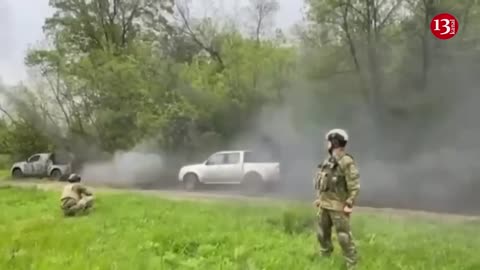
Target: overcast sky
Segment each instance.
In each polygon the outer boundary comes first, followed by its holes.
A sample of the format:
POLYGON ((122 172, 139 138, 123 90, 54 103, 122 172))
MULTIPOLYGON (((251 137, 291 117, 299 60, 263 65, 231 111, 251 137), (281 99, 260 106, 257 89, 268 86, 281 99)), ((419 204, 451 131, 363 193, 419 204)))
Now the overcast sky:
MULTIPOLYGON (((7 84, 14 84, 21 80, 25 79, 26 75, 25 68, 23 62, 26 50, 32 45, 43 39, 42 26, 45 19, 54 12, 48 7, 48 0, 0 0, 0 81, 7 84)), ((278 26, 287 29, 296 22, 301 20, 302 14, 303 0, 278 0, 281 8, 278 14, 276 22, 278 26)), ((223 10, 232 10, 239 5, 234 3, 246 2, 249 0, 193 0, 197 3, 195 8, 198 9, 198 3, 211 1, 215 1, 215 6, 223 10)))

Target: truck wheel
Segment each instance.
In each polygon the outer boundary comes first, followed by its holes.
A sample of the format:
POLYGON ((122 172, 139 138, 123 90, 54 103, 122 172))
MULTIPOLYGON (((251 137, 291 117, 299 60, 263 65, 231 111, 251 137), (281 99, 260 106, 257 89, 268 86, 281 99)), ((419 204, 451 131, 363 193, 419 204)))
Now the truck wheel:
POLYGON ((195 174, 191 173, 187 173, 189 174, 185 175, 183 180, 184 188, 189 191, 192 191, 196 189, 199 183, 198 178, 195 174))
POLYGON ((251 195, 255 195, 264 191, 265 185, 263 179, 261 175, 255 172, 251 172, 246 174, 242 183, 243 187, 247 194, 251 195))
POLYGON ((55 169, 51 172, 50 177, 55 180, 60 180, 60 179, 62 175, 62 174, 59 169, 55 169))
POLYGON ((16 179, 23 178, 24 176, 23 171, 22 173, 21 169, 17 168, 13 170, 12 174, 12 178, 16 179))

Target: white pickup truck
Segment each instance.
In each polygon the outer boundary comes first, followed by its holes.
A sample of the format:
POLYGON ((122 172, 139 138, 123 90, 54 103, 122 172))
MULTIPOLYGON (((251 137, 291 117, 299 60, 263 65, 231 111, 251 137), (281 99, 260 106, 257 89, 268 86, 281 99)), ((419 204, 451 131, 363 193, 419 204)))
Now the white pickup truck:
POLYGON ((187 190, 194 190, 198 184, 241 184, 246 186, 248 191, 255 192, 262 190, 263 188, 279 182, 280 178, 280 167, 278 162, 273 162, 269 159, 252 151, 223 151, 212 154, 207 160, 200 164, 188 165, 181 168, 178 175, 178 179, 187 190))
POLYGON ((11 174, 13 178, 32 177, 50 177, 57 180, 60 180, 62 176, 70 174, 71 170, 70 164, 57 164, 55 159, 55 155, 51 153, 38 153, 31 156, 24 161, 14 163, 11 168, 11 174))

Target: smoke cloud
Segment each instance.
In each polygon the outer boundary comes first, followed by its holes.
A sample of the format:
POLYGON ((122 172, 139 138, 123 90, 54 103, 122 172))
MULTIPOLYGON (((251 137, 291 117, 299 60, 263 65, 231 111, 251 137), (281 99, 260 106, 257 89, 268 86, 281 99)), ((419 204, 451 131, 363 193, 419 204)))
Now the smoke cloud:
MULTIPOLYGON (((285 183, 278 192, 279 195, 304 199, 312 199, 314 195, 312 184, 313 171, 318 163, 322 161, 326 154, 323 148, 323 137, 326 131, 332 128, 343 128, 349 131, 351 138, 348 148, 355 158, 360 168, 362 188, 359 203, 367 206, 391 207, 467 213, 478 213, 480 200, 476 194, 480 189, 480 180, 478 176, 480 172, 480 130, 477 105, 480 100, 479 79, 475 72, 479 67, 476 56, 468 59, 464 57, 452 57, 435 59, 428 83, 429 87, 410 96, 406 90, 400 102, 404 102, 404 115, 397 117, 384 116, 383 121, 379 120, 360 99, 353 103, 338 101, 332 96, 332 101, 339 109, 331 111, 325 115, 310 116, 309 110, 329 102, 319 104, 307 94, 297 91, 292 95, 287 97, 285 104, 264 111, 251 131, 241 137, 238 142, 248 145, 260 144, 257 149, 265 150, 267 144, 260 139, 267 137, 271 149, 275 148, 281 162, 285 183)), ((405 85, 412 82, 403 78, 402 74, 389 78, 405 85)), ((411 66, 420 66, 419 60, 411 61, 411 66)), ((297 89, 306 86, 302 83, 297 89)))
POLYGON ((155 179, 156 175, 164 170, 164 165, 165 166, 163 158, 158 154, 135 152, 116 152, 113 158, 109 161, 85 164, 81 174, 86 180, 89 183, 101 184, 111 186, 124 187, 139 186, 155 179))
MULTIPOLYGON (((281 163, 283 183, 275 192, 264 195, 309 200, 314 196, 312 178, 317 164, 325 158, 324 133, 333 128, 344 128, 349 131, 351 138, 348 148, 359 165, 362 187, 359 204, 382 207, 396 207, 427 210, 470 213, 479 211, 477 206, 480 201, 476 194, 480 187, 478 178, 480 154, 480 127, 476 116, 480 93, 476 90, 479 82, 475 72, 480 67, 477 63, 463 59, 450 60, 448 64, 443 60, 434 71, 438 75, 429 80, 430 87, 422 95, 422 100, 447 100, 439 111, 434 105, 423 105, 428 114, 406 112, 402 117, 380 122, 363 102, 344 103, 332 97, 332 104, 326 103, 323 116, 312 114, 313 109, 319 106, 311 91, 296 91, 290 94, 286 91, 283 104, 266 106, 252 122, 251 127, 237 136, 229 145, 229 150, 246 149, 272 153, 281 163), (447 78, 443 70, 452 75, 447 78)), ((161 151, 146 153, 137 148, 129 152, 117 152, 109 162, 86 165, 82 173, 84 178, 98 183, 121 186, 143 185, 154 182, 169 181, 175 183, 175 174, 182 164, 177 161, 166 166, 169 157, 163 158, 161 151), (168 179, 163 178, 168 170, 168 179)), ((294 84, 294 89, 315 87, 319 84, 301 82, 294 84)), ((404 100, 410 107, 413 102, 407 95, 404 100)))
POLYGON ((110 157, 104 157, 100 160, 87 162, 83 164, 80 172, 86 183, 98 185, 102 185, 116 187, 141 187, 162 186, 165 182, 174 180, 171 175, 166 174, 172 171, 168 169, 168 163, 161 152, 153 141, 148 140, 139 144, 129 151, 117 151, 110 157))
MULTIPOLYGON (((479 175, 480 171, 480 127, 477 114, 480 97, 478 71, 480 67, 479 55, 472 53, 466 55, 454 54, 457 50, 438 43, 429 44, 432 50, 430 68, 426 83, 427 87, 423 87, 416 73, 420 74, 421 57, 406 50, 396 52, 404 58, 406 72, 396 72, 384 76, 385 108, 373 108, 360 98, 358 78, 348 75, 341 75, 315 80, 302 76, 289 84, 283 92, 283 103, 274 105, 267 105, 252 121, 250 127, 239 134, 229 143, 229 149, 220 148, 215 150, 251 149, 256 151, 272 153, 281 162, 282 184, 276 191, 265 195, 311 200, 314 195, 312 179, 317 164, 325 158, 324 133, 333 128, 344 128, 350 133, 351 139, 348 149, 358 163, 361 175, 360 204, 372 206, 408 208, 457 212, 478 212, 480 200, 476 193, 480 188, 479 175), (346 97, 356 92, 356 96, 346 97)), ((80 173, 87 182, 124 187, 141 186, 175 185, 177 171, 187 158, 180 153, 173 156, 164 154, 160 149, 152 149, 153 143, 143 143, 129 151, 119 151, 105 161, 85 163, 80 173)), ((305 55, 299 60, 298 70, 306 69, 306 58, 316 59, 307 48, 303 48, 305 55)), ((358 51, 366 51, 364 47, 358 51)))

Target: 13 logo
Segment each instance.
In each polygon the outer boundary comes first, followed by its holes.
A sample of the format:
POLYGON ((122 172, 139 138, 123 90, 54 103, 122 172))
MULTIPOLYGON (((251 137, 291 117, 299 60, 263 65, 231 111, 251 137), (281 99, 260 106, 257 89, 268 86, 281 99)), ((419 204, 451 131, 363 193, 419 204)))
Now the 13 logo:
POLYGON ((455 16, 452 15, 448 13, 442 13, 437 15, 431 20, 430 27, 432 34, 439 39, 445 40, 453 38, 457 33, 458 31, 458 21, 455 16))

